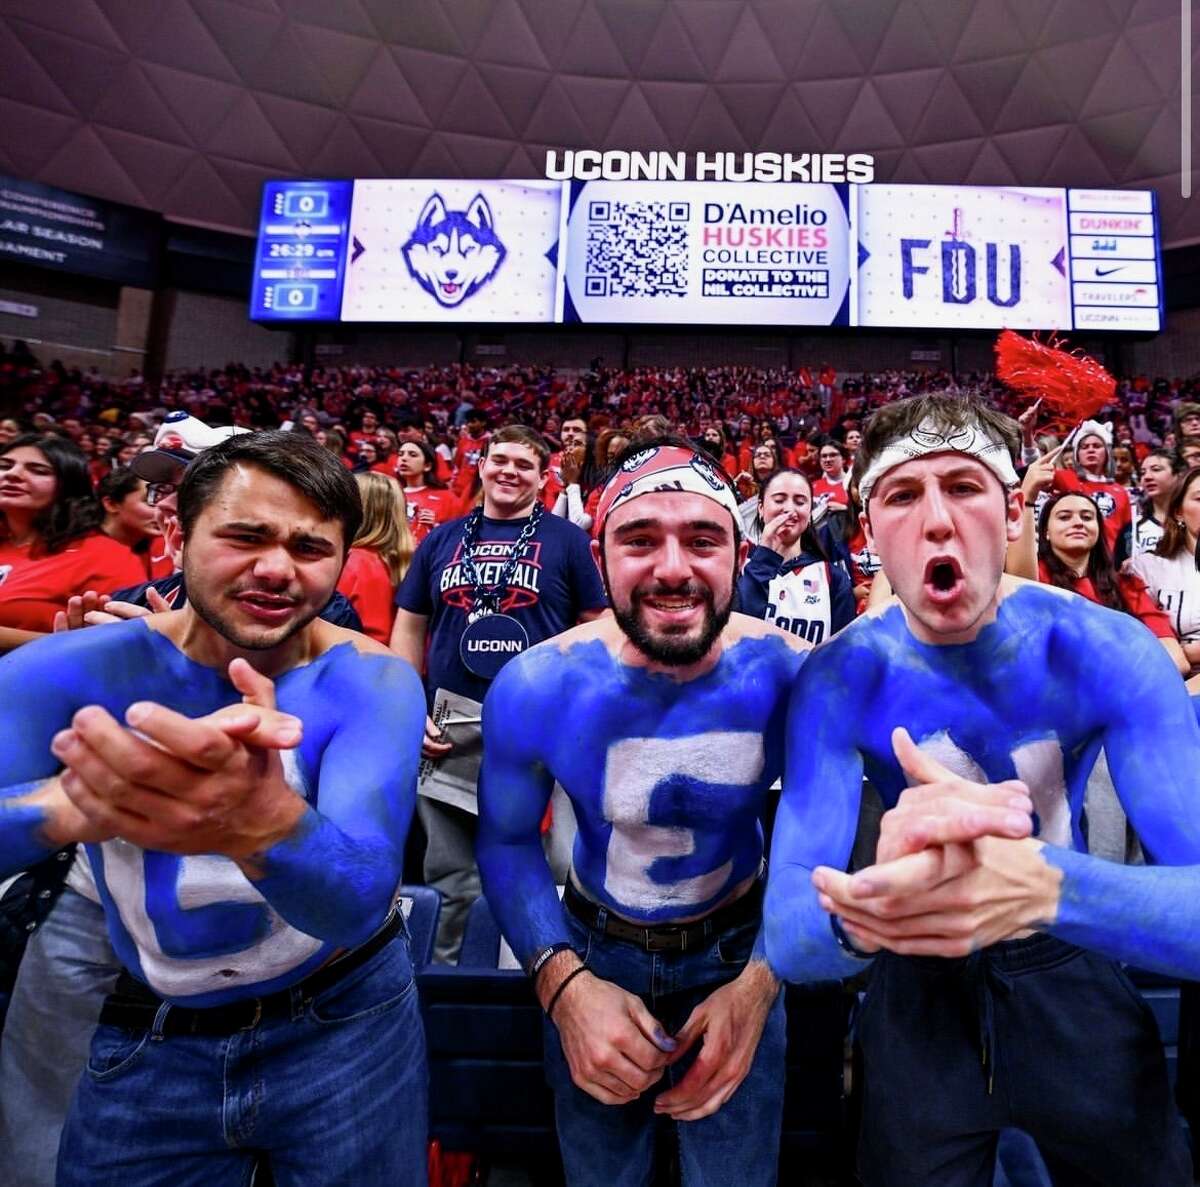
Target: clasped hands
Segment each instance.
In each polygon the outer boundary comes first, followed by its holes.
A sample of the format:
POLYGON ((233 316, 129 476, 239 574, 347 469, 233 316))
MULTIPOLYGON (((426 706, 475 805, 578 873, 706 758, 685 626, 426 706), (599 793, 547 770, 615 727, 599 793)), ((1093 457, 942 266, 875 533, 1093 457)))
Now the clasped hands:
POLYGON ((866 954, 885 949, 904 955, 958 957, 1055 919, 1062 875, 1042 857, 1043 843, 1031 837, 1033 804, 1027 786, 1017 779, 987 785, 963 779, 920 750, 903 728, 892 732, 893 752, 912 785, 902 794, 896 806, 883 816, 875 864, 853 874, 818 866, 811 875, 823 909, 837 917, 853 945, 866 954))
POLYGON ((194 720, 156 703, 138 702, 127 708, 124 725, 97 704, 76 712, 70 727, 55 734, 50 749, 65 767, 46 792, 47 830, 54 842, 106 840, 117 836, 143 848, 181 854, 222 854, 238 861, 253 877, 253 858, 292 832, 307 803, 286 784, 279 752, 299 745, 302 731, 301 721, 276 709, 273 682, 240 657, 229 664, 229 678, 244 700, 194 720))
MULTIPOLYGON (((692 1011, 682 1028, 671 1037, 639 997, 589 972, 572 978, 555 1006, 554 1019, 574 1084, 604 1104, 622 1105, 635 1100, 661 1080, 666 1070, 699 1044, 699 1052, 678 1083, 656 1097, 654 1111, 678 1121, 694 1121, 715 1113, 736 1091, 748 1073, 779 985, 763 961, 752 961, 735 980, 716 989, 692 1011)), ((565 965, 560 965, 552 980, 561 982, 565 965)))

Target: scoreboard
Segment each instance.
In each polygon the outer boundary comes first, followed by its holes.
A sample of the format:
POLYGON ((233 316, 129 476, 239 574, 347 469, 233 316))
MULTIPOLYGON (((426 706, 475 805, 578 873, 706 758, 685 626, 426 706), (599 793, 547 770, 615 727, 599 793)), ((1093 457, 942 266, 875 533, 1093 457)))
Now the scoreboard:
POLYGON ((254 320, 294 322, 750 325, 1120 331, 1153 332, 1163 328, 1163 294, 1156 197, 1153 191, 883 184, 872 185, 690 181, 403 180, 269 181, 264 187, 251 306, 254 320))

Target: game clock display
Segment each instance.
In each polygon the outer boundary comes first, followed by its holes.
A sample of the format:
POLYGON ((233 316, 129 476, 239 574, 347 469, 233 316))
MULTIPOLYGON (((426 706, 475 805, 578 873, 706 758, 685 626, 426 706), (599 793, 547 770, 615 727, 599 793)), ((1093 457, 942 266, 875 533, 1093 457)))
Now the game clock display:
POLYGON ((353 181, 271 181, 265 185, 250 316, 261 322, 754 325, 769 326, 837 325, 891 328, 1158 331, 1164 322, 1156 197, 1152 191, 937 185, 374 179, 353 181))

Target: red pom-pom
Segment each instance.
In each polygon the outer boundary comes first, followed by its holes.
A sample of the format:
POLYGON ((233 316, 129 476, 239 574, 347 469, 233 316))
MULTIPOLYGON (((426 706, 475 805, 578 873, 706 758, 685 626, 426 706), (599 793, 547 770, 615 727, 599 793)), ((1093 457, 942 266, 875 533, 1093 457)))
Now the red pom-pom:
POLYGON ((1061 349, 1053 337, 1046 343, 1005 330, 1000 335, 995 346, 997 378, 1016 391, 1042 400, 1072 423, 1077 423, 1092 416, 1115 399, 1116 381, 1098 362, 1088 356, 1061 349))

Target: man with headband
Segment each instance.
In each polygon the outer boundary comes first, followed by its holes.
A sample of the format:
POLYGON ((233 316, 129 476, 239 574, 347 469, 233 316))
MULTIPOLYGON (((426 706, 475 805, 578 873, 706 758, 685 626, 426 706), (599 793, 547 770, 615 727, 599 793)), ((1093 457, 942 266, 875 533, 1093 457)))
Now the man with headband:
POLYGON ((865 530, 898 599, 853 624, 813 655, 801 673, 789 712, 789 760, 773 844, 765 928, 770 965, 785 980, 808 981, 850 976, 877 954, 858 1032, 866 1065, 860 1173, 866 1187, 990 1187, 999 1130, 1015 1125, 1035 1137, 1056 1184, 1171 1187, 1191 1182, 1190 1160, 1170 1096, 1161 1043, 1152 1017, 1117 961, 1194 979, 1200 969, 1200 731, 1186 692, 1159 645, 1136 621, 1066 592, 1002 575, 1007 544, 1019 536, 1023 505, 1011 459, 1019 440, 1016 422, 975 401, 934 394, 888 405, 869 421, 857 461, 865 530), (1124 867, 1089 856, 1083 798, 1088 774, 1102 746, 1123 806, 1155 867, 1124 867), (847 875, 864 773, 887 805, 874 866, 847 875), (1120 679, 1096 680, 1097 657, 1110 657, 1120 679))
POLYGON ((730 612, 736 578, 745 554, 735 492, 711 462, 681 438, 655 438, 626 448, 598 502, 596 551, 614 615, 569 631, 515 658, 497 677, 485 701, 478 857, 485 893, 512 948, 529 972, 545 1013, 546 1062, 568 1182, 574 1187, 644 1184, 652 1174, 656 1131, 675 1121, 684 1185, 739 1183, 751 1187, 775 1183, 784 1081, 784 1018, 779 986, 762 959, 761 918, 764 816, 769 788, 781 771, 786 701, 806 645, 761 621, 730 612), (556 779, 567 791, 579 822, 571 873, 561 904, 539 842, 538 827, 556 779))

